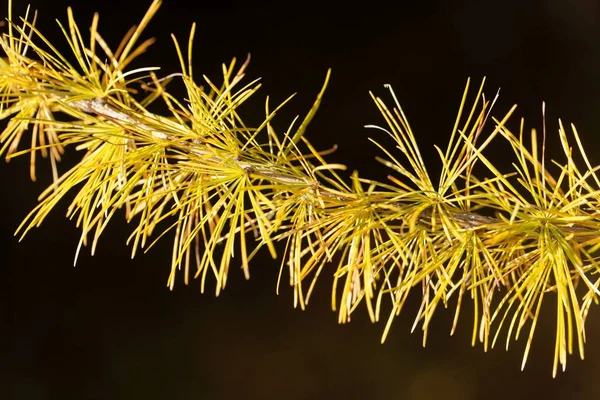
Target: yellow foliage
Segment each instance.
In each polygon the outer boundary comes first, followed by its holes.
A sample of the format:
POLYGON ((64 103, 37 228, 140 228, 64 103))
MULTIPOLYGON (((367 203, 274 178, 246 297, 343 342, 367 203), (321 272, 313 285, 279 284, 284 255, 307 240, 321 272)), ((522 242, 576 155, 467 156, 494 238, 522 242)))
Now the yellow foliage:
POLYGON ((373 322, 382 319, 382 301, 389 301, 393 309, 387 318, 382 340, 388 335, 392 321, 401 311, 410 292, 421 292, 421 303, 413 328, 421 326, 425 344, 428 328, 438 306, 455 301, 454 331, 465 294, 474 302, 473 342, 493 347, 503 330, 507 332, 506 346, 522 334, 529 335, 522 365, 526 362, 542 303, 547 295, 556 302, 556 337, 554 375, 576 343, 580 357, 584 357, 585 321, 591 302, 598 302, 600 268, 596 254, 600 241, 600 220, 597 216, 600 182, 586 155, 574 125, 569 133, 560 123, 559 139, 564 149, 564 162, 552 161, 559 175, 549 173, 545 159, 545 128, 540 151, 536 132, 514 134, 504 125, 515 108, 500 119, 489 117, 494 101, 484 98, 482 82, 471 105, 467 101, 470 83, 466 86, 446 150, 436 147, 441 161, 440 182, 432 182, 407 119, 390 87, 391 108, 379 97, 371 95, 387 126, 374 127, 390 136, 396 145, 392 150, 372 139, 383 155, 377 159, 391 171, 388 183, 365 179, 355 173, 347 181, 336 172, 346 167, 330 162, 303 136, 324 94, 330 72, 313 108, 296 130, 293 124, 285 134, 276 134, 270 122, 283 103, 271 111, 267 100, 265 121, 256 128, 247 127, 236 110, 259 89, 258 81, 242 84, 248 61, 238 67, 235 60, 223 66, 221 84, 202 77, 200 84, 192 75, 192 50, 195 26, 191 31, 186 53, 174 38, 182 73, 160 79, 154 67, 127 69, 133 59, 149 48, 153 39, 140 42, 143 31, 161 4, 155 0, 141 21, 113 51, 98 32, 99 17, 95 14, 87 42, 69 8, 67 25, 59 25, 77 62, 73 65, 34 27, 35 16, 12 21, 9 10, 8 32, 0 40, 4 55, 0 60, 0 118, 9 122, 0 136, 0 154, 8 159, 29 153, 31 160, 31 179, 35 179, 38 153, 49 160, 55 178, 16 232, 22 237, 41 223, 68 192, 76 193, 66 213, 82 231, 76 257, 83 246, 90 246, 92 255, 106 226, 120 208, 134 227, 130 237, 133 257, 140 248, 147 250, 167 233, 174 236, 171 272, 166 283, 172 290, 177 279, 199 278, 202 291, 212 275, 217 295, 225 288, 234 251, 240 251, 243 273, 249 278, 251 259, 265 246, 275 260, 282 247, 281 271, 288 271, 296 305, 304 308, 321 273, 333 274, 332 305, 342 324, 363 304, 373 322), (500 172, 484 154, 494 140, 505 140, 514 151, 513 170, 500 172), (56 166, 68 146, 81 153, 81 161, 60 175, 56 166), (188 92, 184 102, 169 93, 167 83, 181 78, 188 92), (156 115, 147 109, 155 101, 163 101, 170 111, 170 116, 156 115), (478 180, 473 171, 477 162, 490 172, 487 178, 478 180), (583 170, 574 163, 574 150, 585 160, 583 170), (165 219, 171 224, 160 232, 158 226, 165 219), (258 142, 260 132, 266 133, 267 143, 258 142))

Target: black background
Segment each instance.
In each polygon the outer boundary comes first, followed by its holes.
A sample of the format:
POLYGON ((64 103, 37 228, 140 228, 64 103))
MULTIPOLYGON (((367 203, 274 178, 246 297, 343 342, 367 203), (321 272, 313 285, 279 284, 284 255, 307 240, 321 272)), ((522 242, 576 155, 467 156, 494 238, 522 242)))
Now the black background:
MULTIPOLYGON (((107 231, 94 258, 84 253, 75 269, 71 266, 79 234, 72 221, 64 219, 65 203, 20 244, 12 234, 51 178, 47 169, 34 184, 29 179, 27 157, 0 166, 0 306, 1 312, 0 387, 6 382, 10 399, 296 399, 318 398, 457 399, 593 399, 600 391, 596 383, 600 370, 600 319, 594 306, 587 323, 586 360, 571 356, 567 370, 553 381, 551 374, 555 330, 552 299, 548 298, 525 371, 519 371, 524 341, 513 342, 508 353, 501 344, 488 353, 470 345, 471 323, 468 307, 463 311, 458 332, 449 338, 452 311, 440 311, 430 331, 427 347, 423 349, 419 332, 410 333, 417 302, 398 318, 385 345, 379 343, 383 326, 369 323, 366 312, 357 312, 349 325, 339 325, 329 305, 330 282, 324 276, 307 311, 293 309, 291 289, 274 294, 279 263, 262 256, 252 266, 250 282, 234 269, 226 290, 218 299, 210 292, 201 296, 198 281, 170 292, 165 286, 170 263, 170 240, 131 261, 125 241, 131 228, 117 221, 107 231)), ((383 84, 392 83, 432 168, 438 165, 431 144, 445 146, 467 77, 477 83, 486 75, 488 97, 503 88, 494 114, 501 117, 514 102, 519 104, 512 127, 524 116, 528 128, 541 126, 541 101, 548 102, 549 153, 558 155, 557 118, 576 123, 594 164, 599 163, 600 55, 600 5, 593 0, 398 2, 393 6, 375 1, 332 4, 322 1, 285 2, 189 1, 166 0, 144 37, 157 36, 157 42, 136 66, 160 65, 165 75, 178 69, 170 32, 185 42, 192 22, 198 22, 195 50, 196 71, 218 79, 221 63, 252 54, 249 77, 262 77, 263 87, 255 99, 239 111, 252 126, 261 121, 264 97, 269 94, 273 105, 296 91, 298 95, 279 115, 275 126, 283 130, 295 115, 307 112, 329 66, 334 71, 320 111, 306 134, 320 150, 339 143, 339 149, 329 160, 343 163, 369 177, 384 179, 386 172, 373 160, 378 151, 366 139, 379 133, 362 128, 366 124, 384 124, 367 92, 385 95, 383 84)), ((84 32, 96 10, 100 13, 100 30, 112 47, 143 15, 150 1, 39 1, 31 3, 39 12, 38 27, 64 49, 55 19, 66 20, 66 6, 71 5, 84 32)), ((502 165, 509 161, 500 143, 490 157, 502 165)), ((22 15, 26 2, 17 1, 15 15, 22 15)))

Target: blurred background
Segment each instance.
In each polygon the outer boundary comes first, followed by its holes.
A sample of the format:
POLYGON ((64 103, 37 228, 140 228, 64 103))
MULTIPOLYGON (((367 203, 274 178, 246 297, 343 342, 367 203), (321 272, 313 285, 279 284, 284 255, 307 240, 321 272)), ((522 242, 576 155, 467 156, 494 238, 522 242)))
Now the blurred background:
MULTIPOLYGON (((567 371, 551 379, 555 324, 553 299, 548 297, 525 371, 520 370, 524 341, 513 342, 508 353, 502 343, 490 352, 470 345, 472 321, 468 306, 463 310, 457 334, 449 336, 454 310, 439 310, 424 349, 420 332, 409 333, 419 304, 414 299, 395 322, 386 344, 379 344, 384 324, 370 324, 366 312, 355 312, 352 323, 340 326, 330 307, 330 279, 324 276, 306 312, 293 308, 292 290, 285 286, 278 297, 275 292, 279 264, 264 254, 252 264, 250 281, 245 281, 242 272, 233 270, 226 291, 217 299, 211 290, 202 295, 197 281, 170 292, 166 287, 172 249, 169 239, 132 261, 125 242, 132 228, 117 219, 106 231, 94 258, 84 252, 75 268, 71 267, 80 233, 64 216, 67 202, 19 244, 13 233, 51 179, 49 168, 42 168, 37 183, 29 180, 27 157, 0 166, 0 286, 1 333, 0 386, 8 387, 9 399, 434 399, 594 399, 600 392, 596 380, 600 375, 600 316, 593 306, 587 324, 586 360, 570 356, 567 371)), ((385 96, 384 83, 393 85, 432 170, 439 166, 432 145, 446 146, 467 77, 477 86, 485 75, 488 98, 503 90, 493 114, 500 118, 515 102, 519 105, 510 125, 516 129, 522 116, 528 129, 541 126, 541 103, 547 101, 548 154, 561 156, 556 130, 558 118, 575 123, 594 165, 599 164, 600 92, 600 4, 594 0, 398 2, 393 6, 375 1, 331 5, 324 1, 200 1, 166 0, 144 36, 158 40, 135 66, 161 66, 163 75, 179 71, 170 33, 185 43, 192 22, 198 22, 194 52, 196 71, 218 80, 222 63, 252 55, 248 78, 262 77, 263 89, 239 111, 250 125, 257 125, 263 116, 266 94, 274 105, 297 91, 297 97, 279 113, 274 126, 282 132, 297 114, 307 113, 329 67, 333 70, 329 89, 307 135, 320 150, 339 144, 339 150, 328 159, 361 171, 361 176, 384 180, 387 173, 373 158, 380 153, 366 138, 382 138, 380 133, 362 128, 367 124, 384 124, 367 92, 385 96)), ((37 27, 61 49, 66 47, 54 19, 66 20, 66 8, 70 4, 84 33, 96 10, 100 13, 100 31, 114 49, 125 32, 142 18, 151 0, 115 1, 39 0, 30 2, 39 12, 37 27)), ((489 156, 502 165, 510 161, 501 143, 489 156)), ((23 15, 27 1, 15 0, 15 15, 23 15)), ((77 159, 73 154, 64 161, 63 171, 77 159)), ((7 1, 2 1, 0 17, 6 16, 7 1)))

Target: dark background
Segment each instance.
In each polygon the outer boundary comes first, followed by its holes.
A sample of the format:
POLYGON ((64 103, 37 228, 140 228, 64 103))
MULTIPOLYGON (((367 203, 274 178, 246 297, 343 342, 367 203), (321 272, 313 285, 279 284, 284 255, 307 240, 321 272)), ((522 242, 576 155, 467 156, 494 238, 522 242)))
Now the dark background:
MULTIPOLYGON (((167 240, 147 254, 132 260, 125 242, 131 228, 118 221, 104 233, 97 256, 82 255, 76 269, 71 266, 79 234, 72 221, 64 219, 65 203, 20 244, 12 234, 51 178, 47 169, 34 184, 28 178, 27 157, 0 166, 1 325, 0 386, 7 387, 9 399, 304 399, 312 398, 463 399, 597 399, 600 356, 600 319, 594 306, 587 323, 586 360, 571 356, 566 373, 551 379, 555 331, 552 298, 548 298, 525 371, 519 371, 524 341, 515 342, 507 353, 502 344, 486 354, 480 346, 470 347, 471 319, 468 308, 463 311, 458 332, 449 338, 452 311, 440 311, 430 331, 427 348, 422 348, 420 333, 410 334, 416 301, 397 319, 386 344, 379 344, 383 324, 371 325, 365 312, 355 313, 351 324, 337 325, 337 315, 329 309, 329 280, 324 276, 307 311, 293 309, 291 289, 274 294, 279 264, 264 256, 253 263, 250 282, 234 269, 226 291, 217 299, 210 292, 201 296, 198 281, 170 292, 165 286, 170 264, 171 241, 167 240)), ((366 139, 379 133, 363 129, 364 124, 384 124, 367 92, 385 95, 383 84, 392 83, 432 168, 437 165, 430 144, 445 146, 467 77, 477 83, 486 75, 488 97, 503 87, 494 115, 501 116, 514 103, 520 104, 511 125, 516 128, 522 115, 531 127, 541 127, 541 101, 548 104, 549 152, 558 155, 557 118, 576 123, 594 164, 598 164, 600 110, 600 5, 592 0, 400 2, 393 6, 375 1, 333 4, 312 0, 300 2, 186 1, 167 0, 145 34, 159 39, 138 65, 161 65, 165 74, 179 70, 169 33, 185 42, 192 22, 198 23, 195 51, 196 71, 218 79, 221 63, 252 54, 249 77, 262 77, 264 87, 252 102, 239 111, 253 126, 263 117, 264 96, 271 95, 273 105, 296 91, 299 95, 280 113, 276 125, 282 131, 295 115, 307 112, 329 66, 334 72, 320 111, 306 134, 320 150, 339 143, 339 151, 329 160, 343 163, 369 177, 384 179, 386 171, 373 160, 378 151, 366 139)), ((100 11, 100 30, 112 46, 144 13, 150 1, 37 1, 32 4, 40 12, 38 27, 57 43, 62 43, 55 19, 66 21, 66 6, 72 5, 84 33, 94 11, 100 11)), ((508 160, 500 144, 490 156, 501 164, 508 160)), ((26 1, 15 1, 16 16, 24 12, 26 1)), ((6 1, 2 3, 0 16, 5 17, 6 1)))

